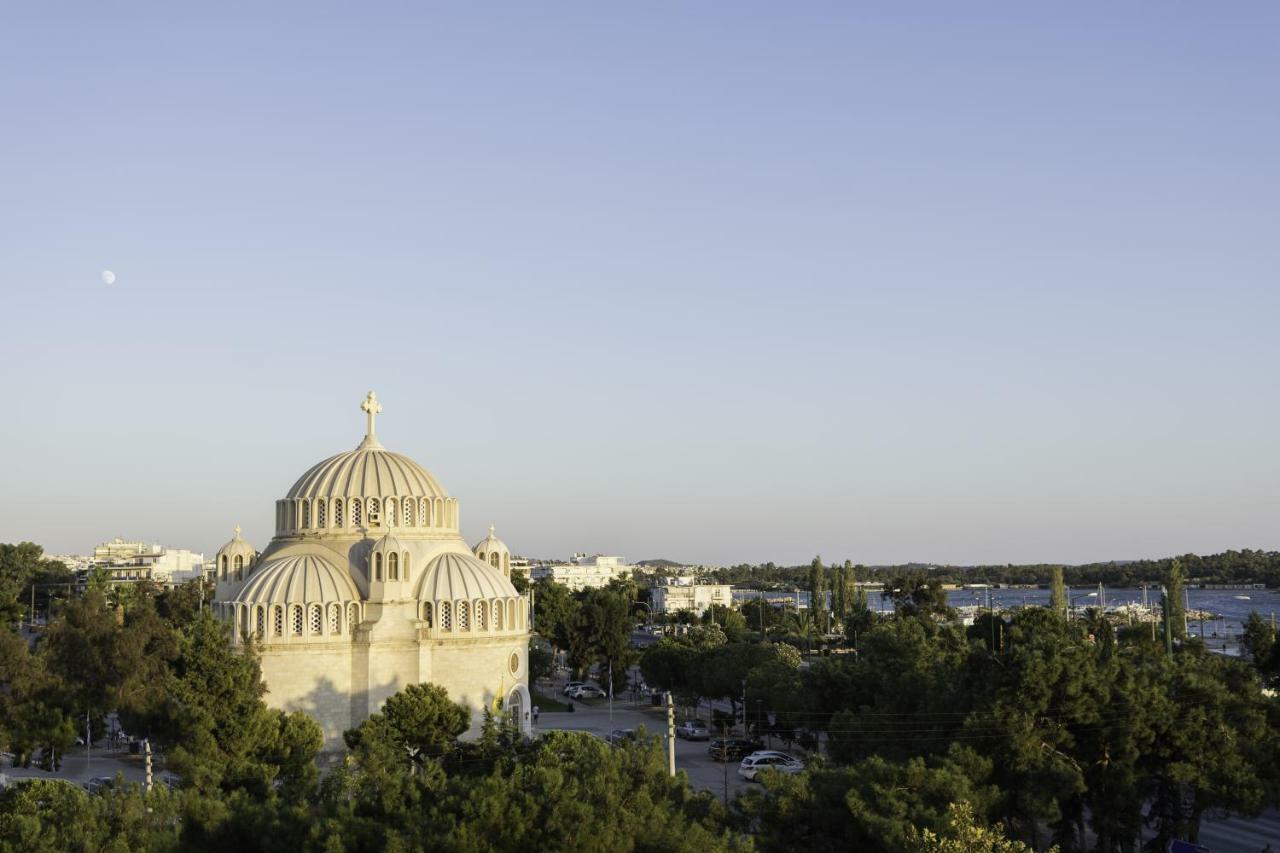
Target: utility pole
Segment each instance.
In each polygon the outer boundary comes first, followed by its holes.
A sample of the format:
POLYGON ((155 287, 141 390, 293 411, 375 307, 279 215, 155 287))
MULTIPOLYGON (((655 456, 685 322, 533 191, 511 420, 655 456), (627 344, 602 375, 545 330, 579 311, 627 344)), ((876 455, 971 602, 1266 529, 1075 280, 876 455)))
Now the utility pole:
POLYGON ((1166 653, 1171 657, 1173 653, 1172 630, 1170 607, 1167 590, 1162 584, 1161 588, 1162 596, 1161 600, 1164 628, 1164 636, 1166 649, 1166 653))
POLYGON ((143 742, 145 757, 145 791, 148 795, 151 792, 153 784, 153 764, 152 751, 150 746, 149 739, 143 742))
POLYGON ((667 713, 667 746, 668 768, 669 775, 673 778, 676 774, 675 763, 675 716, 672 695, 669 691, 665 694, 667 713))

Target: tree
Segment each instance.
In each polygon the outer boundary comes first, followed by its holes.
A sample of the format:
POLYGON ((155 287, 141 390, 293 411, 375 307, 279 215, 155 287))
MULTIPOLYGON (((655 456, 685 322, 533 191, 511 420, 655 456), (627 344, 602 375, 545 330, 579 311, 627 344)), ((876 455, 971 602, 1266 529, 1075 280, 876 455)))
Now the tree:
POLYGON ((1170 561, 1165 581, 1168 605, 1168 616, 1174 638, 1181 639, 1185 637, 1186 627, 1184 580, 1181 562, 1176 558, 1170 561))
POLYGON ((554 651, 563 651, 569 648, 571 635, 574 629, 578 602, 567 587, 548 578, 537 581, 533 586, 534 606, 534 630, 552 644, 554 651))
MULTIPOLYGON (((947 828, 944 834, 938 834, 929 829, 910 828, 905 847, 911 853, 1034 853, 1034 849, 1018 841, 1011 840, 1004 835, 1003 825, 998 823, 988 827, 977 822, 971 806, 966 802, 951 804, 947 816, 947 828)), ((1055 853, 1057 847, 1052 847, 1045 853, 1055 853)))
POLYGON ((62 562, 44 559, 42 547, 28 541, 16 544, 0 544, 0 624, 12 623, 21 618, 26 610, 32 585, 67 582, 72 579, 71 573, 62 562))
POLYGON ((1256 611, 1252 611, 1245 624, 1241 641, 1241 646, 1261 675, 1266 683, 1273 683, 1280 674, 1280 645, 1277 640, 1275 628, 1261 617, 1256 611))
POLYGON ((1061 566, 1054 566, 1051 571, 1051 589, 1050 610, 1065 617, 1068 615, 1068 599, 1064 581, 1063 570, 1061 566))
POLYGON ((825 633, 827 629, 826 589, 825 570, 820 556, 815 556, 810 566, 808 578, 808 586, 810 594, 810 611, 813 615, 814 622, 819 632, 825 633))
POLYGON ((405 763, 420 768, 443 755, 454 747, 458 738, 470 726, 470 714, 466 707, 451 700, 443 687, 428 683, 408 686, 387 699, 381 713, 373 714, 357 727, 344 733, 344 739, 350 749, 365 762, 374 759, 386 761, 392 764, 405 763))
POLYGON ((704 613, 702 619, 703 624, 714 624, 720 627, 729 642, 740 642, 744 637, 748 629, 748 624, 744 615, 740 612, 720 604, 712 604, 704 613))
POLYGON ((529 676, 531 681, 551 678, 554 673, 554 659, 553 652, 548 642, 541 638, 534 637, 530 639, 528 656, 529 666, 529 676))

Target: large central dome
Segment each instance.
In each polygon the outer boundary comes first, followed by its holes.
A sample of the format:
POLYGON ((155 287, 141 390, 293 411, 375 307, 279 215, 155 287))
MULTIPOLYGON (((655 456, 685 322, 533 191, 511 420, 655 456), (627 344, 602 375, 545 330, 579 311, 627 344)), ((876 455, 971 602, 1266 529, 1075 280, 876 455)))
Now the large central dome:
POLYGON ((457 503, 428 471, 408 457, 385 450, 374 433, 375 417, 382 409, 372 391, 360 407, 368 416, 367 434, 361 444, 353 450, 333 456, 313 466, 300 477, 277 504, 277 535, 328 533, 345 536, 356 535, 365 529, 382 527, 419 528, 425 531, 456 531, 458 523, 457 503))
POLYGON ((408 457, 381 448, 362 445, 357 449, 336 455, 318 463, 301 476, 288 492, 285 499, 327 497, 447 497, 447 493, 429 472, 408 457))

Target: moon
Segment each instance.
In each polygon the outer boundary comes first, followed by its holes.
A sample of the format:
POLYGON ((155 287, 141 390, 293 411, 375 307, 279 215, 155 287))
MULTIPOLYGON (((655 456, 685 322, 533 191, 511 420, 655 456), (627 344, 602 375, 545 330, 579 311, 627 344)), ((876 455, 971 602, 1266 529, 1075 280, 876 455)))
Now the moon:
POLYGON ((114 272, 110 270, 104 270, 101 274, 102 283, 109 285, 113 284, 116 280, 116 276, 114 272))

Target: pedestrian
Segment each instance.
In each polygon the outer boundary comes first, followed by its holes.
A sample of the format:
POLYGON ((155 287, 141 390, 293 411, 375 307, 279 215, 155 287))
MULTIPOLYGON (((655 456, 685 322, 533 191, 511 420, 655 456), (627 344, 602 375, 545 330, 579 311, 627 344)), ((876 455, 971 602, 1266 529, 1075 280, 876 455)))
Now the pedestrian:
POLYGON ((534 725, 537 725, 540 712, 540 706, 534 705, 532 709, 532 720, 534 725))
POLYGON ((571 700, 568 704, 567 709, 569 713, 571 713, 575 712, 574 704, 573 704, 571 700))

